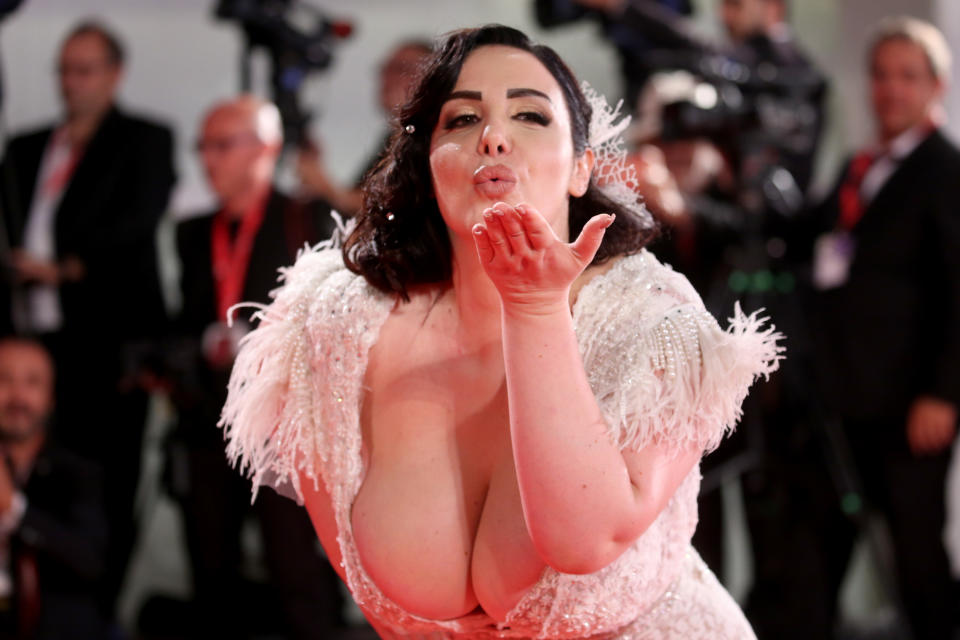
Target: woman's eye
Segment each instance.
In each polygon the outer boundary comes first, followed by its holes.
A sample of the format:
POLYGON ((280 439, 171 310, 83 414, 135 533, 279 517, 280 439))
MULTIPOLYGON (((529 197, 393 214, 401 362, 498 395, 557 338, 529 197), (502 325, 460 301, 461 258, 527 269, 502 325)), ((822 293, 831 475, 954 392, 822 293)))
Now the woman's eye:
POLYGON ((478 121, 478 117, 474 114, 460 114, 462 115, 455 116, 448 119, 445 124, 445 129, 449 130, 466 126, 473 124, 478 121))
POLYGON ((519 113, 515 117, 520 120, 531 122, 544 126, 549 125, 551 121, 549 117, 541 113, 533 111, 527 111, 519 113))

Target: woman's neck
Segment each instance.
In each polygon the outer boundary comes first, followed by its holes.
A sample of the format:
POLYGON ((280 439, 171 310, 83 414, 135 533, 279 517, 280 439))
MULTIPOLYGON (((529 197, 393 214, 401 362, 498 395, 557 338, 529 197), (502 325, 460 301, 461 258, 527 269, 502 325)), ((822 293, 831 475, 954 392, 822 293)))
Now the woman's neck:
POLYGON ((494 333, 499 340, 500 325, 500 299, 499 294, 480 263, 473 239, 452 236, 452 301, 457 315, 458 325, 458 332, 466 342, 487 341, 494 333))

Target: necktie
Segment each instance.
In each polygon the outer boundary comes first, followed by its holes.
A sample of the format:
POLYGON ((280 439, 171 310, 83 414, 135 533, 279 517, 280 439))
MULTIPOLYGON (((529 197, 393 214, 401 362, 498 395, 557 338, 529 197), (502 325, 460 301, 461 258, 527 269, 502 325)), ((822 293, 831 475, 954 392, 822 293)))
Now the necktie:
POLYGON ((860 188, 869 169, 877 157, 875 151, 861 151, 852 160, 845 180, 839 191, 839 227, 848 231, 852 229, 862 217, 865 207, 860 195, 860 188))

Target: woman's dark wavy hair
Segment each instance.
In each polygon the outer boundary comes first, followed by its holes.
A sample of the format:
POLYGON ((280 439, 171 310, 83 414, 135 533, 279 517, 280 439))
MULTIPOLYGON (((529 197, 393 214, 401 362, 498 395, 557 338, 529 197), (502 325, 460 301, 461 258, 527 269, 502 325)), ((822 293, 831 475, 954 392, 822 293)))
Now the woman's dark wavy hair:
MULTIPOLYGON (((355 227, 344 242, 343 253, 346 266, 381 291, 396 292, 407 300, 409 286, 449 282, 452 272, 451 249, 448 233, 435 199, 429 161, 430 141, 443 104, 455 85, 463 64, 471 52, 485 45, 504 45, 531 53, 546 67, 559 84, 569 111, 574 151, 579 155, 587 149, 589 125, 592 109, 580 89, 574 74, 551 48, 533 43, 519 30, 500 25, 489 25, 478 28, 460 30, 447 34, 421 69, 416 88, 408 102, 400 108, 392 124, 393 131, 383 158, 365 178, 363 185, 363 204, 355 227)), ((637 216, 605 196, 592 179, 583 197, 570 197, 569 226, 571 237, 576 237, 590 218, 600 213, 616 213, 616 220, 607 230, 593 263, 598 264, 618 255, 636 253, 655 237, 656 231, 644 226, 637 216)))

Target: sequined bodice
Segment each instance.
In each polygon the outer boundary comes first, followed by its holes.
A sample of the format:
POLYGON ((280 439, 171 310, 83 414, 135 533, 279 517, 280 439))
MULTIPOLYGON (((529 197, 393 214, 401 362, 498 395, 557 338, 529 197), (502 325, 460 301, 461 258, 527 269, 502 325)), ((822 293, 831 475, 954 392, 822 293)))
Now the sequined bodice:
MULTIPOLYGON (((563 638, 610 637, 662 609, 672 586, 685 579, 696 516, 699 468, 691 472, 653 524, 618 559, 600 571, 587 575, 562 574, 549 567, 501 623, 479 612, 456 620, 433 621, 413 616, 386 598, 365 572, 358 555, 351 530, 350 510, 365 475, 359 414, 367 357, 395 301, 343 268, 338 251, 306 253, 290 271, 273 304, 262 312, 264 322, 249 337, 236 364, 224 417, 228 430, 230 456, 241 461, 256 484, 267 484, 299 494, 300 475, 324 482, 331 497, 348 586, 359 605, 399 636, 434 633, 456 638, 531 637, 563 638)), ((775 368, 775 350, 768 332, 758 332, 756 318, 737 315, 733 332, 722 332, 686 280, 645 252, 623 259, 582 288, 572 314, 581 354, 593 393, 610 426, 610 437, 622 447, 641 448, 651 443, 712 449, 739 416, 739 406, 753 377, 775 368)))

